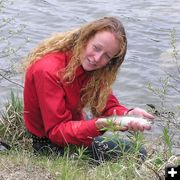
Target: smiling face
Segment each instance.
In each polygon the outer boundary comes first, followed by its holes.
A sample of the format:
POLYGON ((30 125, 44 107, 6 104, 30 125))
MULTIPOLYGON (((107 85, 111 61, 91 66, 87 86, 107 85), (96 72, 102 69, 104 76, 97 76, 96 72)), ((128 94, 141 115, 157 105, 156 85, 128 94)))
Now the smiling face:
POLYGON ((109 62, 119 51, 119 41, 115 38, 114 34, 108 31, 104 31, 94 34, 96 35, 92 37, 87 44, 87 45, 80 59, 82 67, 87 71, 91 71, 102 68, 102 67, 106 66, 109 62))

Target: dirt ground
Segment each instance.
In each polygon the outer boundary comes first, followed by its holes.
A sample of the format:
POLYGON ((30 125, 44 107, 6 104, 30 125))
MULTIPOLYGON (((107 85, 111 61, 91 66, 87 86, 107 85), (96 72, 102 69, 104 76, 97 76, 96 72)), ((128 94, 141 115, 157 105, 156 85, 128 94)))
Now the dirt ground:
POLYGON ((11 165, 10 167, 9 163, 6 167, 6 164, 1 163, 0 166, 0 180, 54 180, 54 179, 47 171, 42 168, 34 166, 33 165, 30 169, 29 167, 27 168, 23 166, 25 165, 17 165, 19 166, 11 165))

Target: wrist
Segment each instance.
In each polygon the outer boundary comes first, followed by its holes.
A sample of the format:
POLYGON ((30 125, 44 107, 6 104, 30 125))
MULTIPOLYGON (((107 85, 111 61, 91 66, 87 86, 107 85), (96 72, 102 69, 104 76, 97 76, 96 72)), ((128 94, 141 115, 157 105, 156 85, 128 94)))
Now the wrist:
POLYGON ((107 126, 107 122, 106 124, 107 119, 105 118, 98 118, 96 122, 95 123, 96 126, 99 131, 100 131, 107 126))
POLYGON ((129 112, 135 109, 133 108, 131 108, 127 110, 124 114, 124 115, 128 115, 129 112))

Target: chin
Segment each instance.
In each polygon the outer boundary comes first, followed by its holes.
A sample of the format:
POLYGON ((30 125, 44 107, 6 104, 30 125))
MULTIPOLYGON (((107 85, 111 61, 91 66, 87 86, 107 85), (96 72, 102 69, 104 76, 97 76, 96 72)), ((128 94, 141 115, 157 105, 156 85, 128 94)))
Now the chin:
POLYGON ((82 64, 83 69, 86 71, 92 71, 95 70, 89 67, 84 64, 82 64))
POLYGON ((86 68, 83 69, 86 71, 94 71, 94 69, 86 68))

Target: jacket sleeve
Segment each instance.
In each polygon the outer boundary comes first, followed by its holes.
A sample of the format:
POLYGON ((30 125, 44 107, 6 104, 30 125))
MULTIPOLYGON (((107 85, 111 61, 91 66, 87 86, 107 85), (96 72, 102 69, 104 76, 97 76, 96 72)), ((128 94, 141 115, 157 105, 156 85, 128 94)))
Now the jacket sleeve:
POLYGON ((92 142, 92 138, 93 138, 101 134, 97 129, 94 122, 98 119, 94 119, 87 121, 85 120, 73 121, 71 112, 66 108, 66 99, 64 91, 62 87, 62 84, 57 82, 58 78, 54 75, 48 71, 42 70, 42 72, 36 73, 34 78, 35 80, 36 87, 39 104, 42 117, 45 131, 49 139, 53 142, 62 146, 69 144, 82 145, 86 146, 90 146, 92 142))
POLYGON ((110 94, 108 97, 105 109, 103 111, 103 116, 109 116, 113 115, 114 111, 116 111, 116 114, 121 116, 126 114, 126 113, 128 110, 125 106, 121 105, 116 97, 111 93, 110 94))

